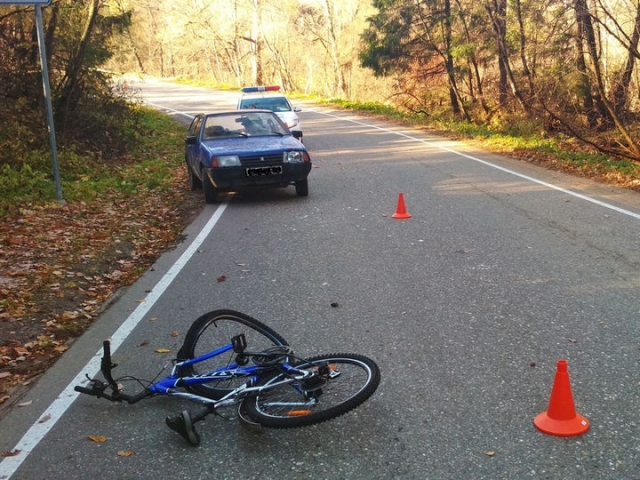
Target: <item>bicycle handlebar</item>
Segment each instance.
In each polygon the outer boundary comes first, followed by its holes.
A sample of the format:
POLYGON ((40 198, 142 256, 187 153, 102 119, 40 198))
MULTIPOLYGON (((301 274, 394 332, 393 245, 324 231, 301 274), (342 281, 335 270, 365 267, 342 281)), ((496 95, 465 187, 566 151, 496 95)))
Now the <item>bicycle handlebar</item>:
POLYGON ((104 392, 107 387, 107 384, 97 385, 94 383, 91 388, 79 386, 75 386, 74 389, 77 392, 106 399, 113 402, 120 402, 124 401, 130 404, 136 403, 146 397, 151 396, 151 392, 149 390, 145 389, 137 395, 128 395, 123 393, 117 392, 111 394, 104 392))
POLYGON ((130 404, 134 403, 153 394, 146 388, 138 394, 133 396, 121 393, 118 385, 111 375, 111 370, 118 365, 112 363, 111 359, 110 344, 109 340, 103 341, 103 356, 101 359, 101 372, 107 382, 106 384, 99 380, 90 380, 91 384, 90 388, 75 385, 74 390, 77 392, 86 394, 100 398, 104 398, 113 402, 118 402, 125 401, 130 404), (106 393, 106 388, 110 388, 113 393, 106 393))

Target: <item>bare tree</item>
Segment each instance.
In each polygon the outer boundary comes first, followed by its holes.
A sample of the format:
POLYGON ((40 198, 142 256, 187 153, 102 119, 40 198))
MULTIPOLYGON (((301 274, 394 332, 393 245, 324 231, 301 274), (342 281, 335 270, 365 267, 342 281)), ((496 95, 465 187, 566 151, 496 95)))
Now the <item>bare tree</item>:
POLYGON ((85 57, 87 52, 96 23, 98 17, 100 5, 100 0, 89 0, 85 7, 86 11, 84 25, 79 38, 76 50, 69 56, 61 83, 59 88, 60 92, 57 98, 56 115, 58 122, 62 125, 63 129, 66 121, 73 110, 75 105, 74 93, 78 86, 81 80, 85 57))

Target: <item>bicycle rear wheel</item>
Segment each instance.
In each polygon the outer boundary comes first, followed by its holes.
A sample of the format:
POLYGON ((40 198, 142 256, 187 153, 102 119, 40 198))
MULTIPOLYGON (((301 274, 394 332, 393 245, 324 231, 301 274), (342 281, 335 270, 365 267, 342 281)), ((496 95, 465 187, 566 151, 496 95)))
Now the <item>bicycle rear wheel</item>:
MULTIPOLYGON (((230 344, 233 337, 240 334, 244 334, 247 341, 247 351, 258 352, 274 346, 284 346, 288 345, 285 339, 272 329, 259 321, 245 314, 233 310, 223 309, 207 313, 196 319, 187 332, 183 345, 178 353, 178 360, 192 359, 210 352, 222 346, 230 344)), ((219 399, 247 381, 247 377, 232 377, 204 384, 188 386, 188 390, 211 399, 219 399)), ((182 369, 179 373, 184 376, 200 375, 228 367, 235 364, 236 355, 233 350, 182 369)))
MULTIPOLYGON (((364 356, 353 354, 328 354, 310 358, 295 365, 297 369, 313 371, 328 365, 330 373, 326 383, 316 390, 305 392, 298 382, 288 383, 264 391, 253 397, 245 398, 242 406, 248 417, 265 427, 278 428, 293 428, 317 424, 340 416, 356 408, 368 399, 376 390, 380 381, 380 370, 374 361, 364 356)), ((290 377, 284 373, 277 373, 260 381, 257 385, 268 387, 290 377)))

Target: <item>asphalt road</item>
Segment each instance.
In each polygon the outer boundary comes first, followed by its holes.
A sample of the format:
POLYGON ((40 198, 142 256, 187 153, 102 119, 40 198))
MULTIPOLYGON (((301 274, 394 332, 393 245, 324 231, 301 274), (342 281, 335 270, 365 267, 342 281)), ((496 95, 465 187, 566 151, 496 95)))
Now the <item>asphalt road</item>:
MULTIPOLYGON (((165 256, 117 301, 28 394, 29 407, 17 408, 0 421, 0 451, 22 450, 0 463, 0 479, 104 478, 249 479, 640 479, 640 294, 640 197, 636 194, 547 171, 390 123, 306 104, 301 116, 314 167, 309 178, 310 197, 296 198, 293 188, 229 198, 222 206, 208 205, 186 232, 185 243, 165 256), (248 429, 237 422, 231 411, 226 419, 209 417, 199 428, 203 443, 194 449, 164 425, 164 417, 189 406, 180 400, 159 398, 129 406, 83 397, 66 406, 73 397, 67 388, 109 335, 117 340, 117 373, 152 379, 172 355, 154 353, 155 348, 177 350, 190 323, 202 313, 218 308, 234 308, 261 319, 283 335, 301 355, 348 350, 369 355, 379 363, 384 377, 376 394, 357 411, 319 426, 290 431, 248 429), (534 427, 533 418, 548 408, 557 361, 567 359, 576 410, 590 421, 591 429, 584 435, 568 438, 545 435, 534 427), (411 219, 392 220, 401 191, 411 219), (89 435, 106 437, 104 444, 88 440, 89 435)), ((196 111, 234 107, 233 94, 159 84, 142 84, 141 96, 185 121, 196 111)))

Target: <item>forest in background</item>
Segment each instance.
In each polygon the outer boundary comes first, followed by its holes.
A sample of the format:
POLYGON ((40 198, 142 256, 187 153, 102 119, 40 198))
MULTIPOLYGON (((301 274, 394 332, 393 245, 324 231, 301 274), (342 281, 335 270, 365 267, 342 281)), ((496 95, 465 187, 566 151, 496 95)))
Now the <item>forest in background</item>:
POLYGON ((279 83, 286 89, 365 102, 380 102, 435 118, 445 117, 510 130, 516 135, 560 132, 598 147, 602 152, 640 160, 638 115, 640 86, 637 65, 640 34, 640 3, 636 0, 245 0, 224 1, 116 0, 117 12, 132 12, 132 28, 128 29, 113 64, 123 70, 172 77, 184 77, 240 87, 247 84, 279 83))
MULTIPOLYGON (((634 0, 144 0, 56 0, 43 9, 56 123, 62 143, 105 155, 105 146, 125 145, 132 133, 118 128, 124 123, 136 124, 125 107, 126 92, 114 90, 110 72, 181 78, 238 88, 248 84, 280 84, 286 90, 360 102, 382 103, 423 116, 426 122, 442 119, 480 125, 516 135, 564 135, 578 139, 604 153, 640 161, 640 78, 636 64, 640 56, 640 1, 634 0), (107 124, 105 131, 96 135, 94 125, 107 124)), ((47 143, 42 131, 42 89, 32 6, 0 6, 0 106, 5 113, 0 129, 1 147, 24 152, 35 145, 47 143)), ((15 162, 17 157, 0 154, 0 163, 15 162)))

